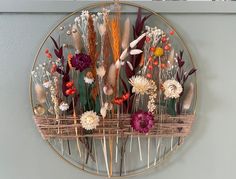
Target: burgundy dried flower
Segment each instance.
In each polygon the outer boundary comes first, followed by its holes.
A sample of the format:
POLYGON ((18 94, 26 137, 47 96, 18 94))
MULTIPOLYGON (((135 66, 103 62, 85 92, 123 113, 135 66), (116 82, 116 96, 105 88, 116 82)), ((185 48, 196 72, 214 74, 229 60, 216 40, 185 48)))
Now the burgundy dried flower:
POLYGON ((87 54, 79 53, 81 54, 77 54, 72 57, 71 62, 72 68, 73 66, 76 70, 80 70, 81 72, 87 68, 91 65, 91 60, 90 56, 86 55, 87 54))
POLYGON ((139 132, 142 133, 146 133, 153 127, 154 121, 154 116, 149 112, 145 112, 141 110, 139 110, 139 111, 133 114, 132 113, 131 125, 134 130, 139 132))

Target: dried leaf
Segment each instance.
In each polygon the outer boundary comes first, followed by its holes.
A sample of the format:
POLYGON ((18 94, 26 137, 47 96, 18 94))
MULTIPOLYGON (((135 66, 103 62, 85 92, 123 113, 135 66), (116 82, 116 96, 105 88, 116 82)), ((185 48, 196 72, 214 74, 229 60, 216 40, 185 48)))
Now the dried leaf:
POLYGON ((59 74, 64 75, 65 74, 63 70, 59 68, 56 69, 56 70, 59 74))
POLYGON ((98 88, 97 84, 92 88, 91 93, 91 95, 93 100, 96 101, 96 97, 98 96, 98 88))
POLYGON ((58 48, 59 50, 59 47, 55 39, 51 36, 50 37, 52 40, 57 50, 58 48))
POLYGON ((185 62, 180 60, 179 62, 178 60, 178 65, 180 69, 185 63, 185 62))
POLYGON ((180 79, 178 71, 176 74, 176 78, 179 83, 180 81, 180 79))
POLYGON ((82 106, 86 106, 87 105, 87 101, 88 97, 86 91, 86 87, 84 79, 84 72, 80 73, 79 72, 78 82, 79 86, 78 91, 79 89, 79 95, 80 95, 79 97, 80 103, 82 106))
POLYGON ((135 28, 133 25, 134 37, 135 38, 140 35, 143 29, 145 21, 152 15, 145 16, 142 20, 142 15, 141 8, 139 8, 137 14, 136 22, 135 23, 135 28))
POLYGON ((193 68, 189 71, 188 76, 189 76, 196 72, 198 70, 194 68, 193 68))
POLYGON ((54 50, 55 55, 59 58, 61 59, 63 55, 63 47, 59 47, 61 48, 59 50, 55 49, 54 50))
MULTIPOLYGON (((129 65, 126 63, 125 66, 125 70, 127 78, 131 78, 134 74, 134 70, 131 70, 129 65)), ((128 61, 127 60, 127 62, 128 62, 128 61)), ((131 64, 131 63, 130 62, 130 64, 131 64)))

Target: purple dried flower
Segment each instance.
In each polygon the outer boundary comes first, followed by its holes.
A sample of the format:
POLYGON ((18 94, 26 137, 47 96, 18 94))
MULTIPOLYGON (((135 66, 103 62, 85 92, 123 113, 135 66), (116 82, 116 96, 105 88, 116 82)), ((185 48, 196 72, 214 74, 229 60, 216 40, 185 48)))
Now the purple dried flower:
POLYGON ((149 112, 145 112, 141 110, 139 110, 139 111, 133 114, 132 113, 131 126, 135 131, 137 131, 141 133, 145 133, 149 132, 149 130, 153 127, 154 121, 154 116, 149 112))
POLYGON ((87 54, 79 53, 81 54, 77 54, 72 57, 71 62, 72 68, 73 66, 76 70, 80 70, 81 72, 83 71, 91 65, 91 60, 90 56, 86 55, 87 54))

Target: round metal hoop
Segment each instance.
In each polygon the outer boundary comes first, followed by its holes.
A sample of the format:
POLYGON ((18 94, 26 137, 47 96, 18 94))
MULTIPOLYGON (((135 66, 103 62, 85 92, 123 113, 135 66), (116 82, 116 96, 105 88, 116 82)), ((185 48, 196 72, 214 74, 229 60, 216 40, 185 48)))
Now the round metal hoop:
MULTIPOLYGON (((107 6, 113 4, 113 2, 103 2, 101 3, 95 3, 86 7, 78 9, 61 20, 47 35, 41 44, 34 59, 34 63, 33 64, 32 69, 34 69, 41 50, 42 50, 43 46, 52 33, 65 21, 77 13, 83 10, 84 9, 88 10, 93 8, 107 6)), ((136 4, 128 2, 123 2, 119 3, 122 5, 126 5, 134 7, 139 8, 139 7, 151 13, 159 18, 172 29, 174 29, 177 35, 180 40, 179 43, 181 43, 187 51, 190 61, 194 68, 195 66, 193 60, 188 48, 181 37, 174 28, 170 25, 168 21, 158 14, 152 10, 136 4)), ((122 178, 127 177, 134 176, 145 173, 148 169, 150 172, 150 170, 159 166, 171 156, 171 154, 175 152, 182 144, 178 145, 176 144, 173 148, 173 150, 168 152, 165 154, 165 158, 157 163, 157 165, 151 165, 150 168, 144 168, 140 170, 134 172, 134 173, 123 176, 113 176, 111 177, 118 178, 122 178)), ((65 161, 72 165, 73 166, 83 171, 97 176, 96 172, 92 172, 84 170, 80 167, 74 164, 70 161, 64 158, 47 140, 48 145, 58 154, 59 158, 60 157, 65 161)), ((196 111, 197 99, 197 85, 196 74, 194 80, 196 90, 195 94, 194 109, 194 115, 196 111)), ((32 87, 32 78, 30 78, 30 87, 29 85, 30 93, 30 100, 32 108, 33 109, 32 87)), ((98 175, 101 176, 106 176, 104 175, 98 175)))

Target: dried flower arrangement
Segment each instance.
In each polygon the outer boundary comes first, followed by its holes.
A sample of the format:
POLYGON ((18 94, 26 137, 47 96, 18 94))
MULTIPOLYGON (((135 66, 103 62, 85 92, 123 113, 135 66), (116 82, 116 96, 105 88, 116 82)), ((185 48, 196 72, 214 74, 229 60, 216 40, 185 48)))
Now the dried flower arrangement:
MULTIPOLYGON (((165 31, 157 27, 145 26, 145 22, 151 15, 142 17, 141 7, 138 10, 135 25, 131 27, 131 21, 128 16, 122 23, 121 16, 121 5, 117 2, 114 6, 115 11, 112 15, 109 10, 104 8, 101 12, 95 13, 84 11, 76 18, 66 33, 71 40, 72 46, 71 48, 57 40, 51 36, 51 40, 54 47, 53 51, 45 48, 45 61, 34 68, 32 75, 35 97, 35 105, 33 109, 36 124, 45 140, 56 138, 60 140, 63 154, 64 150, 63 140, 67 140, 70 155, 70 141, 74 139, 80 157, 85 158, 84 165, 88 164, 89 160, 95 162, 98 174, 98 154, 95 140, 99 140, 102 147, 102 155, 106 172, 108 177, 126 175, 125 159, 128 140, 131 152, 133 139, 137 137, 140 162, 143 157, 141 137, 145 137, 148 141, 147 162, 147 169, 150 165, 150 139, 153 138, 157 141, 155 147, 157 155, 162 144, 162 138, 170 138, 172 151, 174 138, 177 138, 179 143, 183 137, 187 136, 190 132, 194 116, 190 109, 194 99, 194 82, 186 83, 189 77, 197 71, 193 67, 189 71, 185 65, 183 50, 176 53, 172 44, 175 33, 171 28, 165 31), (120 157, 120 165, 118 174, 113 172, 113 163, 118 161, 120 157), (133 27, 133 38, 131 35, 133 27)), ((157 161, 157 156, 154 160, 154 166, 157 161)))

